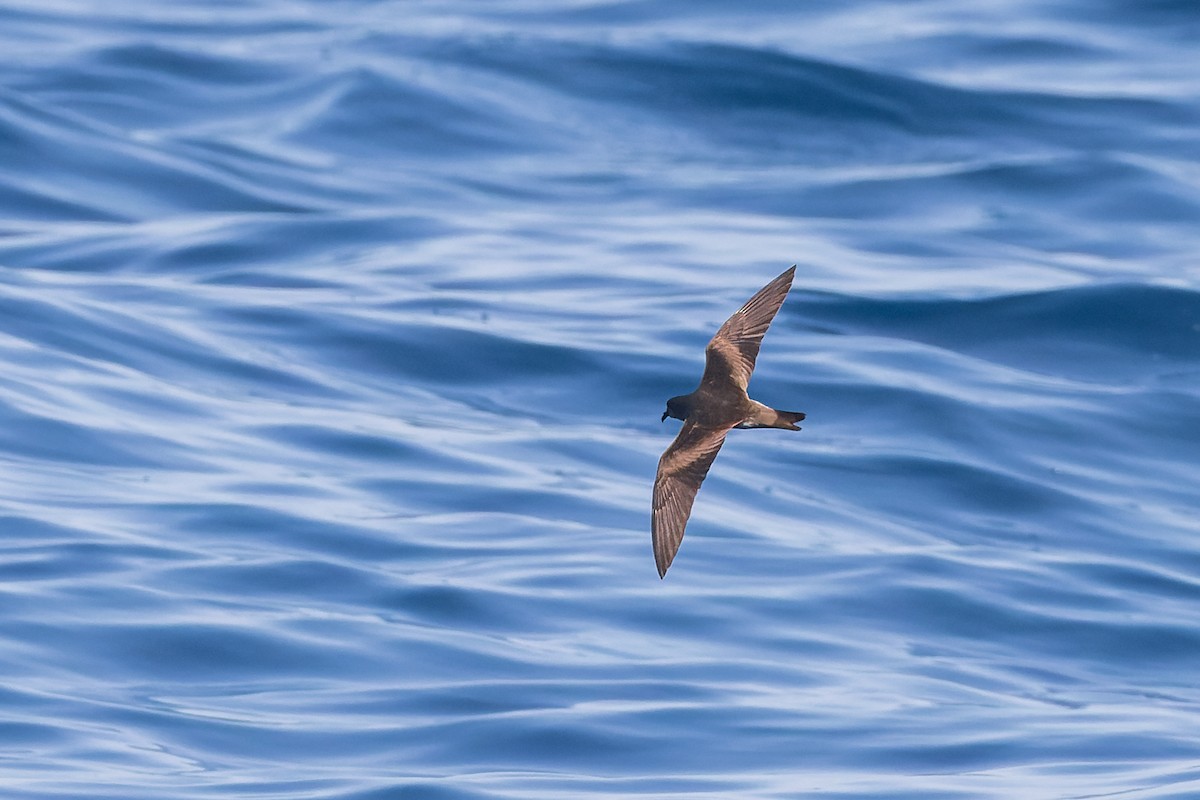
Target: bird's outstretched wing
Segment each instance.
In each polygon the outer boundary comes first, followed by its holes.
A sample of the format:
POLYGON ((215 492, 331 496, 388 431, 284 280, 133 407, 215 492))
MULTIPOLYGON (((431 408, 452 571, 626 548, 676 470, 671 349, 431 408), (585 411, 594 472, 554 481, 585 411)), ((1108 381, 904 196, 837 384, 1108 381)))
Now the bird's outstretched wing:
POLYGON ((664 577, 679 548, 695 497, 729 431, 728 427, 708 427, 689 422, 684 424, 676 438, 663 454, 660 460, 653 490, 652 531, 654 554, 660 578, 664 577))
POLYGON ((794 265, 759 291, 724 323, 706 347, 706 366, 701 383, 720 388, 735 387, 744 392, 747 388, 764 335, 785 299, 791 286, 795 270, 794 265))

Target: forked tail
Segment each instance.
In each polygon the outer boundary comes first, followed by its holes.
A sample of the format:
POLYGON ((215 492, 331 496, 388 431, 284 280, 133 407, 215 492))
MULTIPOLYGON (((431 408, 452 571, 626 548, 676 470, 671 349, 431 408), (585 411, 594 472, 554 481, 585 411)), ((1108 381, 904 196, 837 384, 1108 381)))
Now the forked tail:
POLYGON ((752 400, 753 409, 744 421, 736 425, 737 428, 777 428, 791 430, 801 430, 796 424, 807 416, 802 412, 791 412, 774 409, 752 400))
POLYGON ((805 419, 806 415, 802 412, 795 412, 775 410, 777 418, 772 427, 794 430, 801 430, 797 423, 805 419))

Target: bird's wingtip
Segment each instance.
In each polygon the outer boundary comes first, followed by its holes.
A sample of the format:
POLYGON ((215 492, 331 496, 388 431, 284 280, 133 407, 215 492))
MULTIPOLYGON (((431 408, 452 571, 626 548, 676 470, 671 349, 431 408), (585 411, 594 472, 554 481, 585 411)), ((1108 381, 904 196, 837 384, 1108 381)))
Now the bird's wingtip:
POLYGON ((664 558, 665 554, 655 551, 655 563, 660 580, 664 578, 670 566, 672 558, 664 558))

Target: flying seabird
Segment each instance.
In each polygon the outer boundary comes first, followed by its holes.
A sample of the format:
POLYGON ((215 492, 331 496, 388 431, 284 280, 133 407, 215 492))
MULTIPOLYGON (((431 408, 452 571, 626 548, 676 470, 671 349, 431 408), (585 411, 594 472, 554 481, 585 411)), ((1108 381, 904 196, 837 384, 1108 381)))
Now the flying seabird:
POLYGON ((679 434, 660 459, 653 490, 652 515, 653 550, 660 578, 664 577, 679 548, 695 497, 730 429, 735 428, 776 428, 800 430, 796 423, 806 418, 804 413, 775 410, 748 397, 747 388, 764 335, 790 289, 795 270, 795 264, 759 291, 723 324, 706 347, 706 366, 698 387, 692 393, 669 398, 661 420, 671 417, 684 421, 679 434))

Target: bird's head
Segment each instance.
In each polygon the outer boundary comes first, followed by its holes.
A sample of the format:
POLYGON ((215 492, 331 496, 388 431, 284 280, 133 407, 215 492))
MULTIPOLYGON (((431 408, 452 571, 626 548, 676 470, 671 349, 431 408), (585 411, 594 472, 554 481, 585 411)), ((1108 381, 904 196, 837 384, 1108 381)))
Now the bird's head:
POLYGON ((667 401, 666 408, 662 416, 661 421, 665 421, 668 417, 685 420, 690 412, 690 395, 672 397, 667 401))

